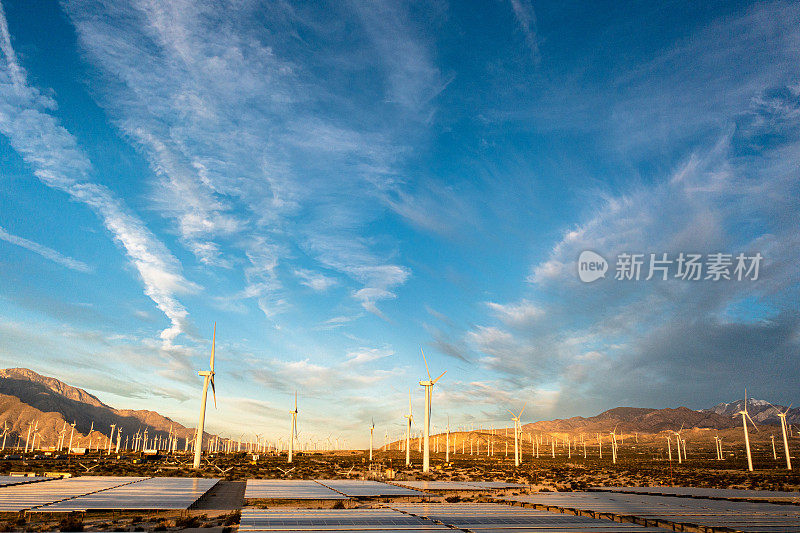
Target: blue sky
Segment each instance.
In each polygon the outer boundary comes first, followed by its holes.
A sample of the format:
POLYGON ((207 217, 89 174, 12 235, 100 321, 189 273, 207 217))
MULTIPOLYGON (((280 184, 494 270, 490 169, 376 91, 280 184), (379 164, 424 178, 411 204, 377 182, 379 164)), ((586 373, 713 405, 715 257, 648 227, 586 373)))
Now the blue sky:
POLYGON ((300 393, 300 429, 308 436, 339 434, 363 446, 371 417, 382 432, 400 433, 408 390, 421 410, 422 347, 434 371, 449 369, 435 392, 434 423, 506 425, 506 409, 527 402, 529 420, 596 413, 617 405, 705 407, 740 397, 743 386, 773 402, 795 403, 800 325, 798 306, 800 115, 800 9, 795 2, 694 2, 655 4, 505 1, 463 2, 231 2, 137 2, 84 0, 34 3, 4 0, 0 29, 0 364, 29 367, 90 390, 114 406, 154 409, 189 425, 195 422, 201 370, 207 363, 213 321, 217 322, 219 409, 208 415, 209 429, 227 434, 287 432, 292 392, 300 393), (619 252, 763 254, 758 281, 577 281, 576 257, 588 248, 612 261, 619 252))

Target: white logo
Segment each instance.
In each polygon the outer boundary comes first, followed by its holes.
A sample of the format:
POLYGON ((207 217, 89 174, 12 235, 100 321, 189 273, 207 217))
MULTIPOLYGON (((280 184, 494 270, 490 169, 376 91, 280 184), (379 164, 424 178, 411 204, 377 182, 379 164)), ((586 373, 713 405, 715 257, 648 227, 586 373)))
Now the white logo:
POLYGON ((604 278, 605 274, 608 269, 608 263, 603 257, 593 251, 585 250, 580 255, 578 261, 578 275, 581 281, 587 283, 592 282, 600 278, 604 278))

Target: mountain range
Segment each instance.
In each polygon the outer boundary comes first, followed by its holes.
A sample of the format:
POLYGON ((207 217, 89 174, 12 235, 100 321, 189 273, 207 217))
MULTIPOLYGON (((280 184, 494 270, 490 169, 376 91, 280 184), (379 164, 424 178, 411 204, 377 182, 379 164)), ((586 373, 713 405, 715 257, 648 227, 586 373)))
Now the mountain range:
POLYGON ((148 438, 157 436, 166 437, 171 431, 181 439, 194 437, 195 430, 184 426, 154 411, 144 410, 117 409, 105 404, 96 397, 82 389, 71 386, 52 377, 44 376, 25 368, 0 369, 0 422, 14 441, 7 442, 9 446, 15 445, 17 435, 26 438, 29 425, 37 422, 42 446, 56 445, 62 430, 66 429, 66 440, 71 432, 70 424, 75 423, 73 446, 88 446, 90 439, 95 443, 106 442, 113 424, 122 430, 123 439, 140 431, 148 430, 148 438))
MULTIPOLYGON (((87 446, 91 438, 95 442, 106 442, 112 423, 122 430, 123 438, 147 429, 149 437, 159 436, 166 437, 171 431, 181 439, 194 438, 194 431, 155 411, 118 409, 105 404, 92 394, 51 377, 44 376, 25 368, 0 369, 0 422, 12 439, 7 446, 15 445, 19 436, 25 438, 30 424, 38 422, 43 446, 55 446, 64 427, 68 439, 70 431, 69 423, 75 422, 74 446, 87 446)), ((721 429, 740 427, 741 419, 737 414, 743 408, 744 400, 728 403, 721 403, 707 409, 693 410, 686 407, 657 409, 653 408, 619 407, 608 410, 592 417, 575 417, 523 424, 523 431, 551 433, 606 432, 616 427, 620 433, 656 433, 681 427, 721 429)), ((787 411, 787 423, 800 426, 800 408, 789 409, 783 406, 774 406, 764 400, 748 399, 748 413, 757 424, 779 424, 777 413, 787 411)), ((214 437, 206 432, 205 437, 214 437)))

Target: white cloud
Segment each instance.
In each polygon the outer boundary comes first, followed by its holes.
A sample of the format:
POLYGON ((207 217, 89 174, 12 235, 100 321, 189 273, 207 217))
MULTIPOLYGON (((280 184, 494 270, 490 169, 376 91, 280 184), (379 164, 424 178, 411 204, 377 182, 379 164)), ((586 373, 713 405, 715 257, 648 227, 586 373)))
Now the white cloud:
POLYGON ((493 302, 487 302, 487 305, 503 323, 508 326, 517 328, 524 327, 541 318, 545 313, 541 307, 537 306, 526 300, 523 300, 518 303, 504 305, 493 302))
POLYGON ((74 137, 62 127, 51 113, 55 106, 55 101, 41 94, 38 89, 24 84, 24 72, 16 63, 8 36, 6 20, 2 17, 0 32, 3 36, 4 69, 0 73, 0 131, 9 138, 10 143, 32 169, 41 182, 50 187, 68 194, 70 198, 87 206, 96 213, 116 241, 122 246, 144 285, 144 292, 169 319, 171 325, 160 333, 165 348, 170 348, 175 337, 189 329, 188 312, 176 298, 177 294, 196 291, 198 287, 183 277, 179 263, 137 217, 130 213, 126 206, 107 188, 89 181, 93 166, 78 146, 74 137))
MULTIPOLYGON (((380 315, 377 302, 397 297, 393 290, 408 278, 408 268, 386 262, 382 254, 358 233, 384 211, 388 191, 400 191, 403 185, 394 168, 411 129, 427 121, 434 109, 430 100, 445 87, 422 36, 415 35, 408 16, 395 4, 355 4, 341 7, 357 11, 371 43, 358 56, 371 55, 378 63, 371 68, 385 68, 388 81, 386 99, 403 107, 390 112, 404 118, 371 130, 363 125, 375 112, 366 107, 354 115, 352 105, 330 106, 330 101, 346 101, 354 95, 333 92, 334 80, 318 77, 291 58, 297 42, 293 25, 301 15, 287 4, 268 7, 275 26, 265 37, 262 26, 232 21, 253 20, 256 8, 248 3, 232 5, 221 12, 215 3, 182 1, 130 5, 99 0, 64 0, 62 5, 76 27, 79 44, 106 81, 97 98, 123 134, 141 150, 155 173, 152 196, 158 212, 172 221, 182 243, 205 265, 231 268, 245 260, 252 263, 247 280, 250 296, 269 317, 287 308, 287 296, 279 279, 283 275, 318 269, 303 262, 303 268, 285 265, 295 259, 289 252, 299 247, 323 268, 337 270, 363 286, 348 291, 366 309, 380 315), (406 123, 410 111, 418 120, 402 130, 394 123, 406 123), (333 258, 329 249, 342 249, 333 258)), ((320 292, 331 286, 330 278, 314 277, 305 283, 320 292)), ((326 20, 319 20, 320 38, 330 38, 326 20)), ((349 62, 327 56, 319 58, 345 65, 349 62)), ((313 32, 315 20, 301 20, 313 32)), ((390 106, 386 101, 369 105, 390 106)))
POLYGON ((346 354, 348 364, 352 364, 357 365, 366 363, 392 356, 395 353, 391 350, 386 348, 368 348, 362 347, 356 350, 351 351, 346 354))
POLYGON ((530 50, 534 62, 540 61, 540 55, 538 42, 536 16, 532 5, 529 0, 510 0, 513 11, 517 21, 524 35, 527 45, 530 50))
POLYGON ((89 272, 93 269, 83 262, 66 256, 57 251, 50 248, 21 237, 8 233, 4 228, 0 227, 0 239, 31 251, 40 255, 54 262, 73 270, 81 272, 89 272))
POLYGON ((302 284, 318 292, 324 292, 337 284, 337 280, 318 272, 306 269, 296 269, 294 272, 297 277, 301 279, 302 284))

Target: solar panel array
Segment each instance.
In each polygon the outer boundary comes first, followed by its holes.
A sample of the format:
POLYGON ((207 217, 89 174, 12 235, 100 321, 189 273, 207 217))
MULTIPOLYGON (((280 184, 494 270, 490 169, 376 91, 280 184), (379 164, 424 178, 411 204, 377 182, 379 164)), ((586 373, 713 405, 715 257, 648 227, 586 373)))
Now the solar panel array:
POLYGON ((33 476, 0 476, 0 487, 16 485, 33 483, 38 482, 59 479, 55 477, 33 476))
POLYGON ((392 505, 393 509, 442 523, 452 528, 463 529, 476 533, 578 532, 595 532, 599 533, 620 532, 638 533, 643 532, 664 532, 662 528, 644 527, 630 523, 622 523, 582 516, 575 516, 520 507, 512 507, 507 505, 486 503, 468 503, 446 504, 435 503, 433 504, 414 504, 392 505))
POLYGON ((497 482, 470 482, 448 481, 397 481, 395 484, 423 491, 469 491, 492 490, 498 490, 518 488, 527 488, 527 485, 515 483, 497 482))
POLYGON ((12 512, 25 510, 52 503, 140 481, 147 478, 137 477, 94 476, 60 479, 39 483, 34 483, 1 487, 0 492, 0 512, 12 512))
POLYGON ((800 502, 800 492, 758 490, 724 489, 685 487, 646 486, 644 487, 591 487, 591 491, 617 492, 635 494, 684 496, 702 498, 778 501, 789 501, 800 502))
POLYGON ((375 481, 363 480, 336 480, 322 479, 317 481, 321 484, 345 495, 351 497, 381 497, 385 496, 404 497, 423 497, 428 495, 423 492, 385 483, 375 481))
POLYGON ((313 480, 274 480, 248 479, 246 484, 245 499, 309 500, 347 500, 347 497, 313 480))
POLYGON ((187 509, 216 484, 219 479, 197 478, 167 478, 162 477, 147 479, 54 503, 37 508, 36 512, 63 512, 97 510, 180 510, 187 509))
POLYGON ((415 531, 446 530, 446 527, 427 520, 389 509, 342 509, 308 510, 300 509, 282 510, 243 509, 239 528, 239 532, 248 531, 335 531, 339 532, 350 531, 379 530, 384 533, 390 531, 401 531, 408 533, 415 531))
POLYGON ((565 509, 589 513, 595 516, 627 517, 646 525, 660 525, 673 528, 693 527, 711 531, 774 532, 800 532, 800 507, 793 505, 781 505, 770 503, 688 498, 683 497, 642 495, 607 492, 566 492, 562 493, 541 493, 503 498, 509 501, 525 502, 549 509, 565 509))

